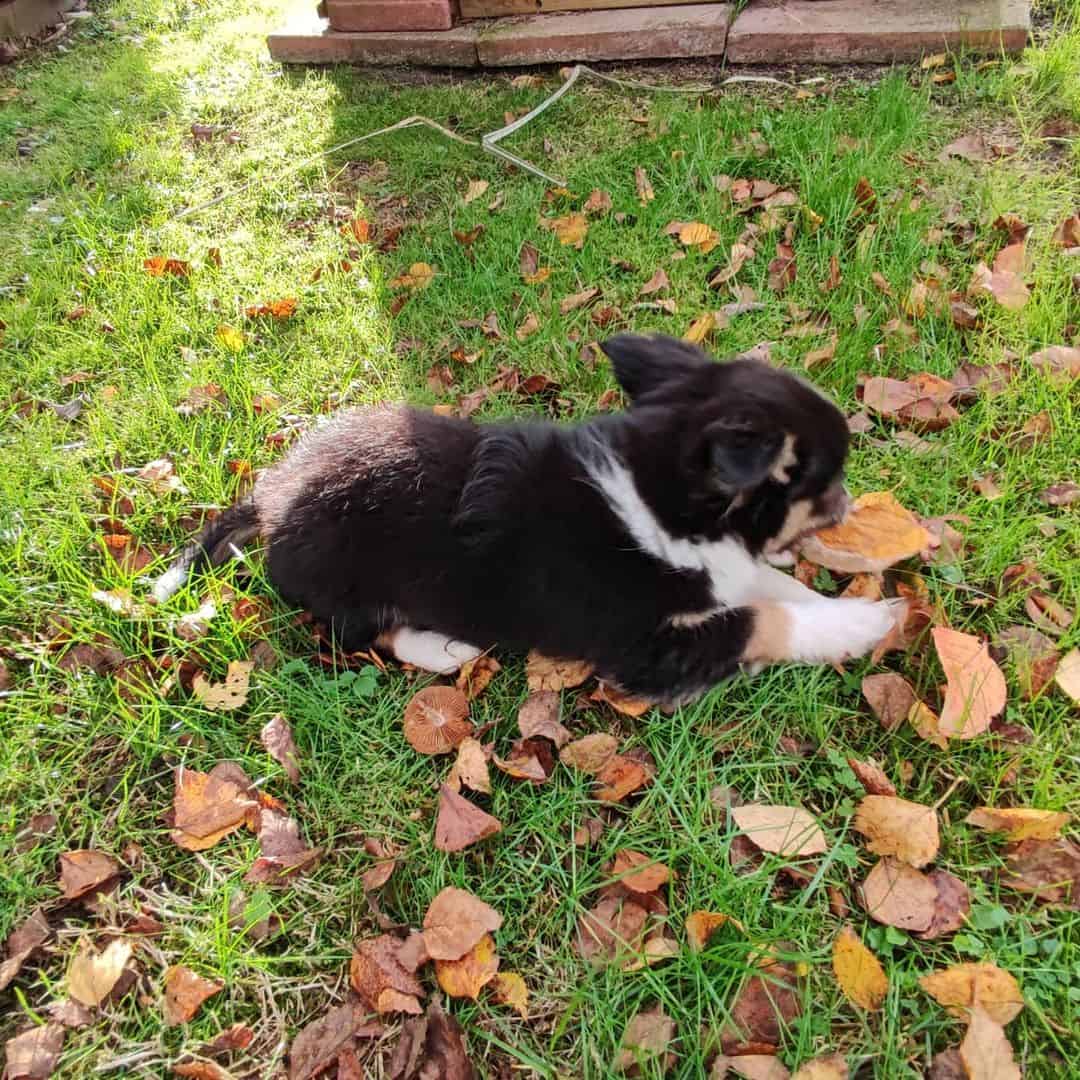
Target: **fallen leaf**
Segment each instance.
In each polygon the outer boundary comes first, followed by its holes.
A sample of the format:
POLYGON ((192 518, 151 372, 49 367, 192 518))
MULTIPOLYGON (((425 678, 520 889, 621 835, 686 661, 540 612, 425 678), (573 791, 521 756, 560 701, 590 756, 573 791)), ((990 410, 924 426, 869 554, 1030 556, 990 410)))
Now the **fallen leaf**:
POLYGON ((565 315, 590 303, 600 295, 600 289, 595 287, 589 287, 577 293, 565 297, 560 301, 559 308, 561 314, 565 315))
MULTIPOLYGON (((710 288, 717 288, 721 285, 726 283, 735 277, 749 259, 753 258, 756 253, 754 248, 745 243, 737 242, 731 247, 728 265, 720 270, 707 281, 710 288)), ((773 264, 769 263, 770 272, 773 264)))
POLYGON ((537 332, 540 328, 540 323, 538 318, 535 314, 530 312, 519 326, 515 329, 515 336, 518 341, 524 341, 537 332))
POLYGON ((123 973, 126 965, 132 954, 132 943, 123 939, 114 939, 99 954, 86 939, 80 943, 79 950, 68 968, 67 977, 67 988, 69 996, 85 1006, 97 1007, 112 993, 123 973))
POLYGON ((494 909, 466 890, 448 885, 433 900, 423 920, 424 939, 429 955, 434 959, 457 960, 475 946, 485 934, 497 931, 502 924, 502 918, 494 909))
POLYGON ((719 242, 720 237, 716 230, 706 224, 698 222, 685 223, 678 235, 678 239, 684 247, 695 248, 702 254, 706 254, 715 248, 719 242))
POLYGON ((1001 883, 1014 890, 1033 894, 1047 903, 1067 903, 1074 909, 1080 909, 1080 846, 1067 839, 1050 840, 1026 840, 1011 846, 1006 855, 1006 866, 1009 873, 999 877, 1001 883))
POLYGON ((194 851, 205 850, 227 835, 247 824, 253 827, 252 818, 259 806, 250 781, 239 767, 230 762, 223 762, 206 773, 181 767, 174 771, 175 787, 172 838, 179 847, 194 851))
POLYGON ((683 340, 691 344, 701 345, 710 336, 717 327, 715 312, 709 311, 694 320, 683 336, 683 340))
POLYGON ((560 708, 560 698, 556 691, 541 691, 530 696, 518 712, 518 728, 524 738, 542 737, 554 743, 557 748, 563 748, 572 738, 570 731, 559 722, 560 708))
POLYGON ((1070 820, 1069 813, 1027 808, 1005 808, 977 807, 964 818, 965 823, 988 831, 1005 833, 1007 840, 1017 842, 1030 839, 1037 840, 1049 840, 1059 838, 1062 829, 1070 820))
POLYGON ((830 361, 834 358, 838 344, 838 334, 834 333, 826 345, 818 349, 812 350, 805 354, 803 358, 803 366, 805 370, 809 370, 822 363, 830 361))
POLYGON ((492 983, 492 999, 497 1003, 509 1006, 515 1010, 523 1020, 528 1019, 528 990, 525 982, 521 975, 515 972, 504 972, 496 975, 492 983))
POLYGON ((1072 482, 1064 482, 1049 486, 1040 495, 1040 500, 1048 505, 1058 507, 1068 506, 1080 500, 1080 484, 1072 482))
POLYGON ((495 943, 490 934, 485 934, 470 951, 457 960, 435 960, 436 977, 440 987, 451 997, 477 999, 482 989, 495 978, 499 965, 499 959, 495 951, 495 943))
POLYGON ((614 755, 597 774, 597 780, 600 785, 595 792, 596 799, 601 802, 618 803, 651 781, 650 773, 641 763, 623 755, 614 755))
POLYGON ((419 1000, 426 993, 414 974, 402 963, 399 953, 402 941, 388 933, 375 938, 362 941, 356 945, 350 964, 350 983, 368 1008, 379 1013, 402 1012, 418 1015, 421 1011, 419 1000))
POLYGON ((499 832, 502 827, 499 821, 471 803, 455 791, 447 784, 443 784, 440 789, 439 806, 435 829, 435 848, 445 852, 456 852, 499 832))
POLYGON ((865 946, 852 928, 845 925, 834 940, 832 961, 834 973, 838 984, 847 998, 861 1008, 872 1011, 881 1010, 887 995, 889 983, 882 965, 875 955, 865 946))
POLYGON ((186 277, 190 276, 190 265, 187 261, 161 256, 156 256, 144 259, 143 266, 147 273, 155 277, 169 276, 186 277))
POLYGON ((917 869, 935 860, 939 847, 939 837, 936 811, 932 808, 893 796, 867 795, 859 804, 852 822, 853 828, 868 838, 867 848, 876 854, 893 856, 917 869))
POLYGON ((776 256, 769 263, 767 269, 769 287, 778 293, 783 293, 789 286, 795 282, 797 275, 797 268, 794 248, 789 243, 779 242, 776 246, 776 256))
POLYGON ((215 339, 230 352, 237 353, 242 352, 246 341, 244 332, 227 324, 219 324, 215 330, 215 339))
POLYGON ((563 764, 591 775, 596 775, 602 772, 615 756, 619 741, 614 736, 607 733, 594 733, 568 743, 560 750, 560 760, 563 764))
POLYGON ((721 1031, 722 1047, 727 1054, 748 1049, 747 1044, 772 1050, 778 1047, 787 1028, 801 1013, 801 1003, 795 970, 787 964, 772 960, 760 962, 760 973, 748 977, 731 1009, 731 1023, 721 1031))
POLYGON ((1080 648, 1074 648, 1062 658, 1056 669, 1054 680, 1061 691, 1076 705, 1080 705, 1080 648))
POLYGON ((992 160, 995 155, 993 150, 981 133, 975 133, 961 136, 945 146, 938 156, 940 161, 947 162, 950 157, 958 157, 968 161, 979 162, 986 162, 992 160))
POLYGON ((627 694, 612 684, 600 682, 599 686, 590 696, 590 700, 606 703, 617 712, 622 715, 637 718, 643 715, 654 706, 655 702, 627 694))
POLYGON ((46 1080, 53 1075, 62 1051, 66 1035, 65 1028, 59 1024, 47 1023, 29 1029, 5 1042, 5 1066, 3 1075, 6 1080, 46 1080))
POLYGON ((1080 211, 1064 219, 1056 228, 1051 239, 1057 245, 1069 249, 1080 247, 1080 211))
POLYGON ((469 181, 468 187, 463 197, 463 202, 467 205, 485 194, 490 186, 488 181, 479 179, 474 179, 469 181))
POLYGON ((294 315, 298 305, 296 297, 283 299, 245 307, 245 316, 249 318, 268 317, 279 320, 285 320, 290 318, 294 315))
POLYGON ((772 1054, 750 1053, 740 1053, 730 1058, 722 1056, 715 1060, 709 1075, 711 1080, 726 1076, 730 1073, 748 1080, 790 1080, 791 1073, 782 1062, 772 1054))
POLYGON ((533 650, 526 657, 526 677, 529 690, 533 693, 544 690, 556 690, 571 689, 581 685, 593 672, 592 666, 585 661, 560 659, 547 657, 533 650))
POLYGON ((675 1055, 669 1048, 675 1034, 675 1022, 665 1014, 662 1006, 658 1004, 651 1008, 638 1012, 628 1021, 620 1042, 620 1047, 611 1068, 615 1071, 636 1076, 653 1074, 655 1069, 664 1074, 674 1065, 675 1055))
POLYGON ((1060 378, 1073 379, 1080 377, 1080 347, 1072 347, 1060 345, 1045 348, 1031 355, 1030 362, 1046 376, 1056 379, 1060 378))
POLYGON ((792 1076, 792 1080, 848 1080, 848 1069, 846 1061, 842 1054, 830 1054, 804 1063, 792 1076))
POLYGON ((637 166, 634 171, 636 188, 639 199, 643 205, 655 199, 655 193, 643 167, 637 166))
POLYGON ((467 1057, 461 1025, 452 1017, 445 1014, 437 1001, 432 1001, 424 1016, 406 1022, 386 1072, 387 1080, 476 1080, 477 1073, 467 1057))
POLYGON ((120 871, 120 867, 116 860, 102 852, 91 849, 81 849, 60 853, 60 883, 65 899, 70 900, 81 898, 95 891, 101 886, 112 881, 120 871))
POLYGON ((580 250, 583 246, 590 224, 584 214, 578 213, 571 213, 564 216, 552 219, 541 218, 540 223, 543 228, 554 231, 562 246, 573 246, 580 250))
POLYGON ((731 816, 742 831, 761 850, 787 857, 797 857, 824 853, 827 849, 827 842, 819 824, 808 812, 798 807, 749 804, 731 809, 731 816))
POLYGON ((486 688, 494 677, 501 669, 501 665, 493 656, 482 655, 473 660, 469 661, 462 665, 455 681, 455 686, 464 693, 469 701, 475 700, 486 688))
POLYGON ((616 878, 619 885, 633 893, 646 894, 655 892, 668 882, 671 874, 668 868, 645 854, 628 849, 620 849, 616 854, 614 861, 608 869, 609 873, 616 878))
POLYGON ((249 691, 250 675, 255 666, 253 661, 231 661, 228 666, 226 677, 222 683, 209 683, 201 673, 195 675, 192 684, 194 697, 202 703, 205 708, 214 711, 232 711, 246 704, 249 691))
POLYGON ((612 206, 612 201, 609 193, 600 189, 594 189, 590 194, 583 205, 583 212, 589 215, 605 213, 611 210, 612 206))
POLYGON ((991 296, 1001 306, 1008 310, 1020 310, 1025 306, 1030 298, 1030 293, 1021 275, 1013 270, 993 270, 980 261, 976 266, 967 289, 967 296, 973 298, 985 295, 991 296))
POLYGON ((939 717, 924 702, 918 701, 911 707, 907 720, 920 737, 942 749, 948 749, 948 738, 942 731, 939 717))
POLYGON ((861 686, 862 693, 883 728, 887 731, 896 731, 907 719, 911 709, 918 700, 911 686, 901 675, 894 673, 881 673, 868 676, 863 679, 861 686))
POLYGON ((243 880, 248 883, 276 886, 282 885, 313 866, 322 854, 318 848, 309 848, 301 836, 298 822, 274 806, 264 806, 259 815, 258 834, 261 856, 252 865, 243 880))
POLYGON ((1022 1073, 1015 1061, 1012 1047, 1001 1024, 996 1022, 984 1008, 976 1007, 971 1010, 967 1032, 959 1048, 959 1054, 967 1080, 1020 1080, 1022 1073))
POLYGON ((451 752, 466 737, 472 734, 472 724, 468 719, 469 703, 464 693, 454 687, 444 686, 429 686, 416 693, 406 707, 403 727, 405 738, 414 749, 423 754, 436 755, 451 752))
POLYGON ((890 491, 865 493, 856 500, 843 523, 820 531, 802 542, 803 557, 818 565, 837 572, 848 573, 866 572, 879 573, 901 561, 916 555, 930 543, 930 534, 914 515, 900 504, 890 491))
POLYGON ((691 949, 694 953, 701 952, 707 945, 709 940, 718 929, 729 922, 739 930, 743 929, 742 924, 732 916, 720 912, 696 911, 686 918, 685 926, 687 934, 687 939, 691 949))
POLYGON ((487 763, 487 757, 481 744, 477 739, 470 736, 459 742, 457 756, 446 783, 453 791, 459 791, 462 784, 476 792, 490 794, 491 788, 487 763))
POLYGON ((944 703, 940 718, 940 730, 946 737, 969 739, 985 731, 993 718, 1005 708, 1007 693, 1004 677, 1000 669, 990 656, 986 644, 973 636, 943 627, 935 627, 932 632, 933 641, 947 681, 944 703))
POLYGON ((867 913, 878 922, 912 932, 925 931, 932 925, 934 907, 938 893, 937 887, 926 875, 905 863, 886 856, 875 865, 859 888, 860 898, 867 913))
POLYGON ((6 989, 18 974, 26 960, 48 940, 51 934, 43 909, 38 907, 28 918, 9 934, 6 943, 7 958, 0 965, 0 991, 6 989))
POLYGON ((950 403, 957 389, 949 380, 924 372, 902 380, 875 376, 864 380, 861 389, 862 401, 867 408, 904 426, 923 431, 941 430, 957 420, 960 416, 950 403))
POLYGON ((331 1009, 323 1016, 309 1024, 296 1035, 289 1049, 289 1080, 312 1080, 332 1064, 343 1049, 351 1046, 353 1039, 373 1026, 365 1022, 365 1009, 356 1001, 351 1001, 331 1009))
POLYGON ((989 962, 957 964, 921 977, 918 981, 924 991, 949 1010, 952 1015, 964 1018, 973 1007, 981 1007, 997 1024, 1006 1025, 1022 1011, 1024 1003, 1019 985, 1011 974, 989 962))
POLYGON ((638 293, 638 297, 649 296, 670 289, 670 282, 668 276, 662 268, 657 270, 647 282, 642 286, 638 293))
POLYGON ((873 762, 864 762, 848 756, 847 763, 868 795, 891 796, 896 796, 896 789, 883 770, 873 762))
POLYGON ((260 732, 260 739, 268 754, 281 765, 291 783, 296 784, 300 779, 299 755, 288 722, 282 714, 276 714, 263 727, 260 732))
POLYGON ((165 971, 164 982, 163 1016, 166 1027, 190 1022, 206 1000, 218 993, 224 988, 224 983, 203 978, 185 966, 175 965, 165 971))

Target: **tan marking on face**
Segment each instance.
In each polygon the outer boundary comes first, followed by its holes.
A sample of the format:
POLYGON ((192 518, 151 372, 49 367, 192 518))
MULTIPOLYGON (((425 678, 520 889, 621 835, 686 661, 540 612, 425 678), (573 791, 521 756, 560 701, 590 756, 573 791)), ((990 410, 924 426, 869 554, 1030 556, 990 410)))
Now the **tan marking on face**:
POLYGON ((752 604, 753 623, 750 637, 743 651, 741 662, 745 664, 758 664, 779 662, 790 658, 791 640, 791 621, 789 613, 780 605, 773 603, 752 604))
POLYGON ((792 502, 780 531, 765 546, 765 553, 772 553, 783 551, 801 534, 813 532, 832 524, 832 520, 826 515, 814 513, 814 499, 805 499, 792 502))
POLYGON ((795 443, 795 436, 788 434, 785 438, 784 443, 773 464, 770 474, 771 478, 782 484, 788 484, 790 480, 789 469, 799 461, 794 449, 795 443))

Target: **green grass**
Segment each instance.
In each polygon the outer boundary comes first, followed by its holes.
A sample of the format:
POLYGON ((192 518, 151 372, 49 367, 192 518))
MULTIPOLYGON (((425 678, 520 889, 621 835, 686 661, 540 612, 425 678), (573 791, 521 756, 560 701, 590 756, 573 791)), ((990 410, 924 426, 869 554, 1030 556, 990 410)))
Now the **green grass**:
MULTIPOLYGON (((693 318, 725 301, 703 285, 744 227, 711 177, 762 177, 793 187, 823 223, 797 232, 798 281, 781 300, 765 284, 773 237, 739 276, 767 305, 714 335, 719 356, 773 339, 775 358, 794 366, 820 341, 784 338, 789 302, 829 313, 839 348, 813 378, 852 411, 858 374, 951 373, 960 362, 991 363, 1016 352, 1020 374, 1005 395, 979 400, 919 458, 887 434, 856 443, 849 472, 855 491, 889 488, 920 514, 963 514, 968 550, 957 570, 925 569, 926 585, 953 625, 988 636, 1025 616, 1020 595, 995 596, 1002 570, 1026 557, 1036 561, 1068 608, 1080 606, 1076 511, 1046 509, 1036 497, 1047 484, 1076 477, 1080 424, 1076 391, 1050 385, 1024 363, 1028 353, 1077 333, 1076 264, 1048 243, 1053 226, 1080 204, 1076 149, 1050 153, 1037 134, 1046 118, 1080 111, 1080 25, 1065 4, 1055 36, 1016 63, 981 70, 964 60, 954 85, 932 86, 904 69, 865 83, 836 81, 812 100, 760 85, 701 96, 624 92, 586 82, 507 145, 565 179, 576 200, 544 208, 542 183, 424 130, 398 133, 325 160, 322 149, 417 112, 475 138, 539 102, 557 83, 516 90, 505 76, 441 77, 424 85, 337 70, 283 70, 266 60, 262 37, 285 7, 270 0, 142 0, 110 7, 82 26, 68 52, 34 56, 4 74, 19 94, 0 108, 0 317, 6 325, 0 345, 0 636, 14 684, 0 705, 0 932, 45 903, 62 933, 0 998, 5 1038, 59 997, 76 941, 109 923, 58 903, 57 856, 68 848, 99 847, 129 864, 118 898, 121 913, 145 903, 167 927, 140 955, 141 989, 68 1038, 61 1075, 79 1077, 136 1054, 125 1068, 151 1076, 234 1021, 257 1029, 245 1068, 267 1076, 294 1032, 343 994, 352 942, 377 931, 360 886, 366 836, 394 840, 407 856, 380 900, 390 917, 416 926, 435 892, 451 882, 473 889, 506 918, 497 939, 503 970, 521 971, 532 993, 530 1021, 487 1003, 453 1003, 484 1074, 605 1077, 628 1017, 656 999, 677 1022, 678 1077, 706 1075, 704 1029, 721 1026, 747 972, 752 943, 783 942, 808 966, 803 1014, 783 1041, 788 1066, 835 1048, 876 1078, 920 1076, 933 1051, 958 1042, 961 1028, 917 987, 919 974, 962 960, 992 959, 1018 976, 1029 1006, 1008 1030, 1029 1076, 1075 1075, 1080 919, 998 888, 999 844, 959 823, 972 805, 996 802, 1080 810, 1074 715, 1056 691, 1029 705, 1013 692, 1008 715, 1036 732, 1027 747, 981 739, 940 752, 907 731, 884 735, 858 694, 868 662, 836 672, 785 667, 722 687, 672 717, 653 711, 638 723, 563 703, 573 731, 615 730, 656 757, 658 780, 636 804, 615 810, 596 849, 574 849, 573 827, 598 809, 587 782, 563 768, 538 789, 496 775, 491 810, 505 824, 501 836, 461 856, 434 852, 431 821, 445 760, 420 759, 402 740, 399 719, 415 684, 391 670, 370 694, 310 663, 311 639, 278 602, 267 632, 286 664, 256 676, 246 708, 212 715, 181 691, 119 695, 115 678, 63 670, 42 643, 59 616, 79 641, 103 631, 132 659, 183 655, 172 621, 209 593, 221 610, 196 650, 213 677, 249 653, 257 636, 230 616, 230 595, 270 596, 256 562, 252 579, 232 567, 203 578, 145 623, 109 613, 90 597, 94 589, 144 588, 104 556, 101 519, 115 514, 92 480, 169 454, 188 493, 156 496, 128 474, 119 479, 137 497, 124 525, 147 546, 181 543, 192 504, 227 504, 239 488, 230 459, 264 467, 281 453, 266 442, 288 413, 309 419, 332 400, 438 402, 425 373, 459 344, 479 359, 455 368, 454 395, 480 387, 505 363, 559 380, 563 415, 587 415, 613 383, 606 366, 582 363, 582 345, 599 335, 587 309, 560 316, 559 299, 590 285, 625 314, 618 326, 683 334, 693 318), (868 1017, 845 1002, 831 975, 829 885, 852 893, 870 863, 848 824, 860 791, 844 757, 879 759, 912 800, 943 803, 943 865, 971 886, 972 927, 932 944, 869 924, 853 902, 852 920, 885 962, 892 984, 886 1011, 868 1017), (198 857, 174 847, 163 824, 176 763, 203 768, 233 758, 284 800, 327 855, 317 872, 278 892, 241 885, 258 845, 235 836, 198 857), (696 908, 729 911, 748 929, 644 972, 592 971, 573 952, 574 927, 619 847, 648 852, 678 872, 670 897, 673 934, 696 908), (1009 211, 1032 223, 1033 300, 1018 314, 987 308, 982 330, 964 334, 936 315, 917 320, 918 341, 874 354, 899 306, 871 283, 876 270, 903 296, 924 259, 943 264, 957 290, 1001 242, 990 222, 1009 211), (819 816, 833 843, 819 879, 807 890, 780 890, 774 863, 739 877, 710 792, 728 784, 748 799, 804 805, 819 816), (348 252, 331 207, 346 215, 402 195, 409 224, 393 254, 358 253, 351 274, 312 274, 348 252), (184 962, 227 985, 187 1028, 163 1029, 157 999, 165 965, 184 962), (596 186, 628 217, 595 219, 580 253, 538 228, 538 214, 576 206, 596 186), (939 147, 971 127, 1009 135, 1020 157, 990 166, 938 162, 939 147), (287 714, 304 757, 304 779, 294 791, 257 742, 260 726, 276 711, 287 714), (671 262, 670 220, 707 221, 722 233, 716 252, 671 262), (392 317, 390 280, 418 260, 436 266, 436 280, 392 317), (678 314, 632 310, 639 287, 663 264, 678 314), (43 410, 21 419, 13 394, 63 402, 83 390, 90 400, 74 424, 43 410), (854 186, 865 175, 879 195, 876 233, 857 247, 854 186), (174 408, 193 385, 222 385, 229 406, 184 418, 174 408), (1028 453, 999 437, 1046 409, 1053 435, 1028 453), (926 237, 952 204, 976 226, 973 245, 926 237), (57 814, 57 832, 32 850, 16 851, 14 835, 33 813, 57 814), (244 320, 244 305, 289 296, 300 300, 296 317, 281 323, 244 320), (553 272, 544 286, 522 285, 517 255, 528 240, 553 272), (256 943, 230 922, 238 904, 252 923, 275 912, 284 932, 256 943), (190 278, 150 278, 141 262, 158 254, 191 261, 190 278), (241 142, 191 143, 193 121, 239 131, 241 142), (495 311, 506 338, 499 342, 458 324, 495 311), (183 221, 173 215, 248 181, 249 189, 183 221), (249 331, 243 351, 232 354, 214 336, 221 323, 249 331), (1005 497, 987 503, 970 484, 991 470, 1005 497), (757 129, 773 151, 758 161, 739 144, 757 129), (452 233, 484 224, 472 261, 452 233), (657 198, 640 205, 633 167, 646 168, 657 198), (277 413, 256 413, 252 400, 271 390, 284 402, 277 413), (531 311, 543 329, 521 344, 512 332, 531 311), (844 276, 837 290, 818 290, 836 253, 844 276), (468 179, 488 180, 487 196, 463 205, 468 179), (804 759, 784 748, 784 734, 818 747, 804 759), (90 383, 63 388, 62 375, 91 371, 90 383), (350 159, 387 167, 348 170, 350 159)), ((526 691, 522 665, 510 658, 473 710, 505 750, 526 691)), ((930 658, 889 658, 932 700, 941 673, 930 658)), ((542 404, 496 393, 480 416, 543 411, 542 404)))

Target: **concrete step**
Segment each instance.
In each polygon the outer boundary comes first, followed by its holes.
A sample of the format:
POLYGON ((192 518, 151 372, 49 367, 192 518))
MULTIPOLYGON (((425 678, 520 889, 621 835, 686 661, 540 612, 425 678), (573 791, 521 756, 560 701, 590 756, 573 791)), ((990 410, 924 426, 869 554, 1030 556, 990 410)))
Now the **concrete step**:
POLYGON ((726 56, 731 63, 813 63, 884 62, 912 60, 927 54, 961 47, 974 52, 1018 52, 1024 48, 1030 26, 1029 0, 755 0, 738 15, 729 32, 726 56))

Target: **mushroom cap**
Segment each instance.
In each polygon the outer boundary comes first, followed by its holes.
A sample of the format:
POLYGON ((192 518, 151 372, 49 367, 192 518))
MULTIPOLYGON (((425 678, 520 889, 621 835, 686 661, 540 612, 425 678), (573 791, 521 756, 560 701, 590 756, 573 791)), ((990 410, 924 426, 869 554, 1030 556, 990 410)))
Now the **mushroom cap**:
POLYGON ((452 751, 464 738, 472 733, 473 727, 468 719, 469 705, 466 695, 455 687, 445 686, 430 686, 416 693, 406 707, 404 718, 404 737, 414 749, 423 754, 443 754, 452 751))

